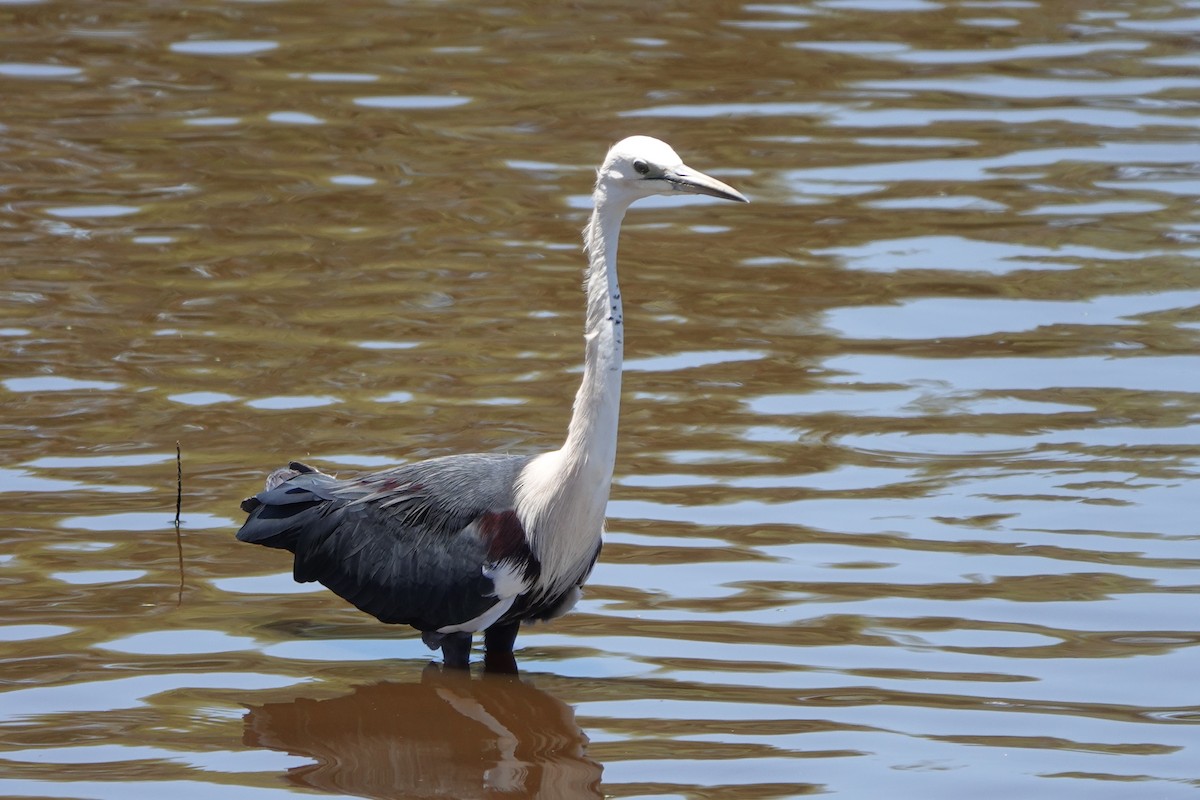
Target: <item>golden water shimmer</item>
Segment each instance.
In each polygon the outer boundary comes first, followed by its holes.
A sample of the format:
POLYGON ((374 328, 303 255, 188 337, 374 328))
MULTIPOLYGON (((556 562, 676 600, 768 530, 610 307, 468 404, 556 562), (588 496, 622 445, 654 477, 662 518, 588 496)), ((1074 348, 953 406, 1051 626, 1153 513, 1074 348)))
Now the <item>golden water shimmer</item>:
POLYGON ((962 0, 822 0, 794 3, 138 3, 0 2, 0 796, 91 799, 348 797, 773 799, 802 797, 1193 798, 1200 784, 1200 424, 1200 69, 1197 4, 962 0), (344 473, 460 451, 537 452, 560 444, 583 356, 580 236, 596 163, 611 142, 637 132, 666 139, 694 166, 738 186, 754 201, 738 208, 703 199, 634 206, 620 245, 628 369, 608 539, 584 600, 573 614, 520 635, 521 681, 440 674, 414 631, 381 625, 317 587, 293 584, 286 556, 234 543, 238 502, 291 457, 344 473), (183 451, 182 535, 174 533, 176 441, 183 451))

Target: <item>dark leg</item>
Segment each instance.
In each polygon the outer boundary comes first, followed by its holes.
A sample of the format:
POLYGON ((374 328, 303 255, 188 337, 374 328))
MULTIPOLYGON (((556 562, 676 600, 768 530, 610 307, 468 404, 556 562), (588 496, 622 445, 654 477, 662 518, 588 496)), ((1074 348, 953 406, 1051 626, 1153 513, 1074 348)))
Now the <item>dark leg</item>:
POLYGON ((472 634, 463 632, 446 634, 442 642, 441 647, 443 655, 443 667, 458 669, 469 669, 469 660, 472 642, 472 634))
POLYGON ((513 650, 515 641, 520 625, 519 620, 511 623, 500 625, 494 625, 485 631, 485 671, 495 673, 505 673, 514 674, 518 671, 513 650))

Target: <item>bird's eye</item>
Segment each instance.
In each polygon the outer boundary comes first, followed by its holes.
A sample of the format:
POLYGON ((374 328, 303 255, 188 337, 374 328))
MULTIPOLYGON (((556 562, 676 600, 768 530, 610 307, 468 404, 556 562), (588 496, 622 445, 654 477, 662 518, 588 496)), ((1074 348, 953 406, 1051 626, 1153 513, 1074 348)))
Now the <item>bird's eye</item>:
POLYGON ((636 172, 641 175, 646 175, 650 170, 650 166, 645 160, 638 159, 633 162, 633 167, 636 172))

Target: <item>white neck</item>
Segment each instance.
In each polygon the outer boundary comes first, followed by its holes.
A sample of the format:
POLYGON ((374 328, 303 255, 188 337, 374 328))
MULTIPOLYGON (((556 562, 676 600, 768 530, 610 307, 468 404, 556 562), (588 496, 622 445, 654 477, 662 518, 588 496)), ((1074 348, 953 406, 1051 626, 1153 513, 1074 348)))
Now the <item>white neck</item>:
POLYGON ((583 460, 595 471, 603 472, 607 479, 611 477, 615 459, 623 357, 623 313, 616 266, 619 233, 625 210, 624 204, 609 203, 598 187, 595 198, 596 206, 584 233, 585 249, 589 262, 586 278, 587 306, 585 328, 585 363, 582 381, 576 395, 564 451, 570 460, 583 460))
POLYGON ((548 593, 569 589, 569 582, 581 578, 576 573, 590 562, 601 536, 615 460, 623 357, 623 314, 616 269, 618 235, 627 204, 610 199, 601 184, 594 194, 595 207, 584 233, 584 249, 589 261, 586 278, 585 365, 581 384, 576 394, 567 436, 562 448, 535 459, 522 474, 516 503, 533 549, 542 565, 542 582, 548 593))

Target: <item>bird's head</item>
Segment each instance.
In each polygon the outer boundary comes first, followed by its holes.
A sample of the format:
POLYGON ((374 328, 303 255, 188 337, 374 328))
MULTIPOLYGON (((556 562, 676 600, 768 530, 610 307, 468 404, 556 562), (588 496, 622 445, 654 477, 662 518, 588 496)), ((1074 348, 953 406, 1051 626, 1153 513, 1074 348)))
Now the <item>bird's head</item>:
POLYGON ((609 151, 598 173, 597 187, 608 195, 627 204, 651 195, 668 195, 676 193, 701 194, 734 201, 749 202, 742 194, 724 183, 687 166, 669 145, 657 139, 646 136, 632 136, 617 142, 609 151))

